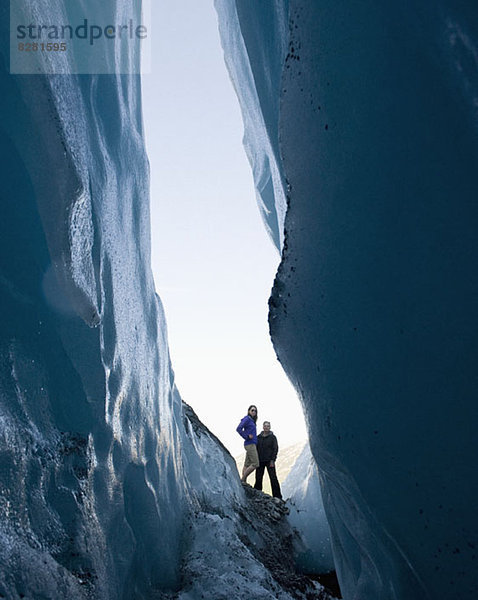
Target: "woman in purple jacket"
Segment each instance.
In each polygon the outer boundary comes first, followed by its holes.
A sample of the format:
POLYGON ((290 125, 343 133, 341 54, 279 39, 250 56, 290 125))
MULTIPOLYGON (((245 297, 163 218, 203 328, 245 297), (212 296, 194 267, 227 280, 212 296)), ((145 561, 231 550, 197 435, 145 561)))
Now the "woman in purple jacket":
POLYGON ((241 481, 245 484, 247 478, 259 465, 259 460, 257 450, 257 433, 256 429, 257 413, 257 407, 254 405, 249 406, 247 415, 242 419, 236 430, 245 440, 244 445, 246 452, 246 456, 242 473, 241 481))

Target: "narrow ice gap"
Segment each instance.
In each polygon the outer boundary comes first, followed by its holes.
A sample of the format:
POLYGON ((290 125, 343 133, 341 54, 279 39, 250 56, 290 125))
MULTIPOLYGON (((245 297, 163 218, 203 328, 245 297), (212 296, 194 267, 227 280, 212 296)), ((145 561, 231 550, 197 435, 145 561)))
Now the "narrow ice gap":
POLYGON ((159 3, 153 7, 153 24, 157 31, 154 40, 152 74, 143 76, 143 102, 146 143, 151 169, 152 266, 157 290, 164 304, 168 323, 170 351, 177 384, 184 400, 193 406, 199 417, 221 440, 235 457, 243 453, 242 440, 234 430, 250 403, 259 406, 258 424, 269 419, 283 449, 307 438, 300 402, 276 358, 268 334, 267 303, 280 257, 267 235, 257 207, 251 171, 242 144, 243 124, 238 103, 224 63, 213 3, 200 3, 190 0, 181 3, 159 3))

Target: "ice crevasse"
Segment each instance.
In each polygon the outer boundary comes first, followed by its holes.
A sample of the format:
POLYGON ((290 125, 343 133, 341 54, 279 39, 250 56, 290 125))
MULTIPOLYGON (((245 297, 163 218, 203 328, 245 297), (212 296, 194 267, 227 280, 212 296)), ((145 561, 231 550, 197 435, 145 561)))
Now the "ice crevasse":
MULTIPOLYGON (((477 496, 476 324, 477 118, 478 92, 476 11, 471 2, 421 2, 411 5, 333 2, 216 0, 226 61, 243 109, 247 145, 264 223, 283 256, 270 301, 270 332, 279 358, 302 398, 309 429, 311 450, 318 465, 340 583, 345 599, 393 600, 474 598, 478 590, 476 556, 478 523, 472 499, 477 496)), ((9 598, 145 598, 180 589, 180 565, 192 509, 198 516, 196 543, 210 543, 212 526, 223 535, 232 528, 223 550, 241 547, 244 573, 253 565, 261 581, 260 598, 286 597, 240 541, 234 516, 245 500, 233 466, 209 435, 186 419, 170 365, 164 316, 150 270, 148 164, 144 149, 139 75, 15 76, 8 74, 8 5, 0 7, 0 107, 2 186, 0 232, 0 595, 9 598), (204 467, 214 460, 219 476, 212 482, 204 467)), ((58 0, 17 1, 20 8, 64 23, 68 3, 58 0)), ((208 568, 198 561, 197 572, 197 595, 215 580, 214 555, 208 568)), ((133 3, 117 1, 118 22, 129 16, 133 3)))
MULTIPOLYGON (((287 585, 288 572, 296 578, 292 555, 292 534, 283 510, 267 526, 254 520, 232 457, 181 401, 169 358, 166 323, 161 303, 156 294, 150 264, 149 171, 144 145, 139 75, 118 75, 116 58, 137 65, 134 45, 129 56, 115 51, 101 58, 112 74, 72 75, 67 61, 79 58, 74 54, 63 55, 64 75, 18 75, 9 73, 9 5, 0 6, 0 164, 2 173, 0 239, 0 599, 134 600, 211 598, 226 600, 233 589, 238 597, 291 600, 295 585, 287 585), (272 539, 277 548, 286 537, 289 544, 271 569, 261 559, 262 544, 272 539)), ((80 4, 53 0, 18 1, 15 6, 26 22, 69 23, 69 10, 80 4)), ((138 3, 111 1, 113 23, 137 17, 138 3)), ((323 597, 318 586, 302 578, 300 585, 323 597)), ((45 65, 39 57, 39 74, 45 65)))
POLYGON ((478 595, 478 520, 474 500, 478 491, 477 455, 478 395, 477 347, 478 247, 476 236, 478 221, 478 22, 474 2, 358 3, 299 0, 260 2, 216 0, 225 55, 242 106, 259 199, 265 205, 262 181, 273 181, 277 207, 263 213, 272 232, 287 198, 282 258, 270 302, 270 329, 277 355, 303 401, 313 454, 319 466, 324 502, 331 530, 335 559, 344 598, 371 600, 466 599, 478 595))

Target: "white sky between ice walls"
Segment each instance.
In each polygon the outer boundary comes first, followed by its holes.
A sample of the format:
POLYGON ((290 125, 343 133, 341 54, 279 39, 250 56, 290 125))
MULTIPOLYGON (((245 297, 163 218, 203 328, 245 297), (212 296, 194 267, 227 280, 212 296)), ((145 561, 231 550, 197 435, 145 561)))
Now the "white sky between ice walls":
POLYGON ((234 430, 250 404, 258 404, 258 424, 269 419, 281 447, 306 439, 304 419, 299 401, 275 356, 268 332, 267 303, 280 258, 264 228, 256 203, 251 170, 242 145, 243 125, 238 103, 224 63, 213 0, 157 0, 153 2, 152 29, 152 73, 143 76, 143 105, 146 142, 151 168, 152 265, 156 287, 165 307, 172 363, 178 388, 184 400, 192 406, 200 418, 234 455, 242 454, 244 443, 234 430))

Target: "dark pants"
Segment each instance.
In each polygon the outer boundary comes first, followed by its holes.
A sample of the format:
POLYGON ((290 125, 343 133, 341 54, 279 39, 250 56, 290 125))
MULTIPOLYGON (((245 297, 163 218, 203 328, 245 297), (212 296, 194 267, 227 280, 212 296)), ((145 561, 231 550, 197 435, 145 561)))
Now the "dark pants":
POLYGON ((270 462, 261 462, 255 473, 256 478, 254 488, 262 491, 262 486, 264 471, 266 467, 267 469, 270 480, 273 497, 278 498, 282 498, 280 487, 277 477, 275 467, 271 467, 270 462))

